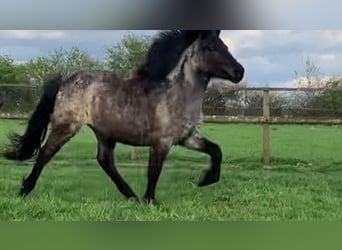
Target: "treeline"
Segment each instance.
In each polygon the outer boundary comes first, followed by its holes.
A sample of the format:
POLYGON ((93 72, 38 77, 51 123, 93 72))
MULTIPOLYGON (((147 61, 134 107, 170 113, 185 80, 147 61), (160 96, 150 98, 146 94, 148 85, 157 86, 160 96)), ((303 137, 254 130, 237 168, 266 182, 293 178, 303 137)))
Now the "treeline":
MULTIPOLYGON (((73 46, 70 50, 58 49, 49 55, 35 58, 23 63, 17 63, 10 56, 0 55, 0 99, 5 105, 1 108, 1 112, 7 112, 9 115, 27 113, 31 112, 40 95, 40 86, 48 74, 55 72, 61 72, 65 77, 79 70, 110 70, 124 77, 128 77, 131 71, 142 63, 151 41, 151 36, 137 36, 133 34, 128 34, 118 43, 105 48, 105 55, 104 59, 93 58, 89 53, 73 46), (5 88, 1 86, 4 83, 38 85, 38 88, 5 88)), ((297 92, 270 92, 270 107, 272 116, 307 117, 321 117, 340 118, 342 114, 342 79, 338 77, 332 77, 328 79, 320 77, 319 70, 311 60, 307 59, 305 63, 305 68, 302 74, 296 73, 297 86, 311 88, 324 87, 321 91, 297 92)), ((218 88, 207 90, 203 107, 205 115, 254 116, 262 116, 263 91, 240 91, 236 92, 218 88)))
POLYGON ((13 114, 18 114, 30 112, 33 108, 40 95, 40 86, 49 74, 57 72, 61 72, 66 77, 80 70, 109 70, 126 78, 134 68, 141 64, 151 41, 151 37, 147 36, 139 36, 132 34, 126 34, 120 42, 111 46, 105 48, 105 54, 104 58, 100 59, 92 57, 88 52, 82 50, 76 46, 68 50, 61 48, 56 50, 49 55, 35 58, 23 63, 18 63, 11 57, 7 55, 0 55, 0 95, 1 99, 5 99, 4 105, 0 112, 7 112, 13 114), (36 88, 4 87, 4 84, 26 84, 32 86, 39 86, 36 88))
POLYGON ((115 72, 120 75, 127 76, 131 70, 141 63, 148 48, 151 39, 147 36, 137 36, 133 34, 127 34, 119 43, 109 47, 105 47, 105 58, 101 60, 93 57, 88 53, 75 46, 68 50, 61 48, 56 50, 49 55, 35 58, 23 63, 17 63, 14 59, 7 55, 0 55, 0 83, 16 83, 41 84, 47 75, 54 72, 61 72, 65 77, 79 70, 110 70, 115 72))
MULTIPOLYGON (((308 118, 320 118, 324 119, 329 118, 342 118, 342 78, 338 77, 334 77, 326 81, 323 87, 317 90, 303 91, 286 91, 270 92, 270 110, 271 116, 277 117, 308 118)), ((249 116, 262 116, 263 108, 263 91, 256 91, 246 90, 234 91, 214 89, 208 89, 203 106, 205 115, 249 116)))

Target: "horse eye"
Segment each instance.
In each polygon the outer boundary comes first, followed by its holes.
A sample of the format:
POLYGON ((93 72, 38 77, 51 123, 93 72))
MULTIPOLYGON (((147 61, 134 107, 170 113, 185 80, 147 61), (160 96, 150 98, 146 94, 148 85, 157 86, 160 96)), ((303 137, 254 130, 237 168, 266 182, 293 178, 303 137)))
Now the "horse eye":
POLYGON ((214 51, 214 47, 213 46, 209 46, 206 48, 210 51, 214 51))

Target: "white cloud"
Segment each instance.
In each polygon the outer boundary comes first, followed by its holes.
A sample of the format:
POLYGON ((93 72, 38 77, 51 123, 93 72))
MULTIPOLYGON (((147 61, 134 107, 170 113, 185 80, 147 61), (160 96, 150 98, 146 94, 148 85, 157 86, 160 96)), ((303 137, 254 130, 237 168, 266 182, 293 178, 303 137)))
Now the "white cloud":
POLYGON ((340 50, 335 50, 330 52, 322 53, 303 53, 303 57, 308 57, 312 60, 315 65, 323 75, 332 75, 341 74, 342 72, 342 51, 340 50))
POLYGON ((25 61, 30 58, 35 58, 35 57, 43 55, 43 54, 42 50, 38 47, 30 46, 1 46, 0 49, 0 55, 7 55, 13 58, 15 58, 16 61, 25 61))
POLYGON ((342 30, 264 30, 246 31, 243 30, 239 31, 224 31, 222 38, 231 48, 232 54, 236 57, 238 61, 242 62, 246 69, 246 77, 249 83, 255 83, 268 82, 272 85, 277 85, 282 83, 288 85, 294 77, 293 72, 305 70, 305 58, 309 56, 324 75, 335 75, 342 72, 342 30))
POLYGON ((65 32, 63 31, 52 31, 34 30, 2 30, 4 31, 0 31, 0 34, 4 34, 3 35, 11 38, 20 39, 34 39, 38 38, 45 39, 60 39, 65 38, 65 32))
POLYGON ((255 49, 261 48, 259 42, 263 35, 263 31, 259 30, 246 30, 244 31, 235 31, 228 33, 224 33, 221 35, 221 39, 227 44, 230 50, 231 51, 238 54, 241 50, 250 48, 255 49))
MULTIPOLYGON (((304 61, 305 57, 310 57, 325 76, 342 73, 342 30, 238 30, 231 31, 221 31, 221 39, 227 44, 234 57, 244 65, 246 70, 246 79, 249 84, 256 85, 264 85, 268 83, 271 86, 288 86, 295 77, 294 71, 305 72, 305 66, 304 61)), ((102 30, 66 30, 58 31, 50 30, 46 31, 36 30, 6 30, 0 32, 0 54, 9 54, 19 61, 25 61, 38 56, 46 55, 59 48, 63 47, 67 49, 74 45, 78 46, 92 55, 102 59, 105 52, 104 46, 110 46, 118 42, 122 37, 130 31, 120 30, 118 31, 102 30)), ((153 35, 156 31, 131 31, 132 33, 143 35, 153 35)))
POLYGON ((324 61, 332 62, 333 61, 336 59, 336 55, 332 53, 326 53, 328 54, 324 54, 318 55, 318 59, 324 61))
POLYGON ((268 72, 273 72, 279 70, 279 66, 278 64, 271 61, 270 58, 261 56, 253 56, 249 57, 240 58, 240 60, 239 60, 242 64, 247 65, 247 68, 252 68, 255 70, 262 71, 263 73, 268 72))

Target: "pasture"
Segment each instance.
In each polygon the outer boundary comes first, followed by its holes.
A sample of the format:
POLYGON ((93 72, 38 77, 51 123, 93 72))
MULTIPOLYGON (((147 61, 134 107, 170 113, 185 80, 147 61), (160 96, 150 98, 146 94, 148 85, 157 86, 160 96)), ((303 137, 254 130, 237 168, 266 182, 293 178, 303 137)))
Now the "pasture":
MULTIPOLYGON (((156 197, 161 204, 156 206, 147 206, 126 201, 96 162, 96 139, 88 128, 83 128, 57 155, 44 170, 35 190, 25 199, 16 197, 22 178, 30 172, 32 163, 16 163, 4 160, 0 155, 0 220, 98 221, 121 220, 166 220, 177 221, 194 220, 199 221, 208 220, 340 220, 342 216, 341 206, 342 200, 342 128, 338 126, 272 126, 271 135, 271 166, 265 169, 261 163, 261 147, 262 129, 260 125, 220 124, 205 124, 202 129, 202 133, 221 146, 224 156, 220 183, 204 188, 197 188, 197 181, 209 162, 209 158, 203 154, 178 147, 174 148, 169 156, 158 183, 156 197)), ((118 169, 141 198, 146 184, 147 149, 141 148, 137 159, 132 161, 128 158, 131 147, 118 145, 116 149, 116 160, 118 169)), ((2 147, 5 142, 5 135, 10 131, 22 131, 25 125, 18 121, 0 120, 0 143, 2 147)))

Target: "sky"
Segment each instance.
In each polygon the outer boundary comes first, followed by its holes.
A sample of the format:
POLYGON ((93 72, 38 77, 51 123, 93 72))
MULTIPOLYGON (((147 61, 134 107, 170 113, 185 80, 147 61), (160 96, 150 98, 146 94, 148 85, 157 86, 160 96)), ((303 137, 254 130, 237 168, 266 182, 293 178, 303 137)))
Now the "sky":
MULTIPOLYGON (((245 81, 251 86, 292 87, 295 79, 295 71, 302 75, 305 70, 305 59, 310 58, 319 69, 323 76, 334 76, 342 74, 342 31, 336 30, 239 30, 229 31, 225 30, 221 32, 221 38, 227 45, 234 57, 243 64, 246 70, 245 81)), ((157 31, 141 30, 137 31, 121 30, 115 30, 111 31, 107 30, 49 30, 45 31, 41 30, 0 30, 0 55, 8 55, 20 62, 24 62, 39 56, 46 56, 61 47, 68 49, 73 46, 77 46, 91 55, 97 58, 103 58, 105 53, 105 47, 115 45, 126 34, 131 33, 139 35, 154 35, 157 31)))

